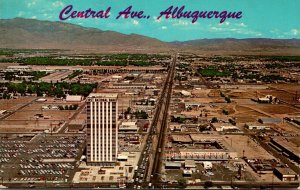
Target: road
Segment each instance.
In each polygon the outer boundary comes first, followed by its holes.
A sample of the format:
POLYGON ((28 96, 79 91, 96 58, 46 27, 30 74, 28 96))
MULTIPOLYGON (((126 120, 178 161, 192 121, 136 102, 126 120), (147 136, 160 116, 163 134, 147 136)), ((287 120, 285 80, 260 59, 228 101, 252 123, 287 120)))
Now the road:
POLYGON ((155 137, 157 138, 156 145, 154 145, 155 150, 154 157, 152 165, 150 165, 149 170, 149 172, 151 168, 151 172, 150 179, 151 183, 156 187, 156 184, 160 182, 162 161, 164 156, 163 156, 166 133, 168 124, 168 114, 169 106, 171 101, 172 91, 173 81, 175 72, 176 60, 176 56, 174 56, 169 73, 168 77, 166 81, 165 91, 161 100, 162 100, 161 104, 162 108, 160 111, 158 119, 158 124, 156 127, 156 132, 157 132, 155 137))
POLYGON ((163 150, 163 146, 164 136, 167 124, 167 120, 169 104, 171 99, 172 88, 176 62, 176 56, 173 56, 171 63, 168 69, 168 73, 159 99, 157 103, 156 110, 149 130, 149 134, 146 137, 146 145, 142 151, 142 154, 138 164, 138 167, 135 173, 134 178, 135 181, 133 185, 137 187, 139 186, 143 187, 147 187, 149 183, 158 183, 159 179, 155 177, 151 179, 151 176, 156 176, 160 171, 160 167, 163 150))

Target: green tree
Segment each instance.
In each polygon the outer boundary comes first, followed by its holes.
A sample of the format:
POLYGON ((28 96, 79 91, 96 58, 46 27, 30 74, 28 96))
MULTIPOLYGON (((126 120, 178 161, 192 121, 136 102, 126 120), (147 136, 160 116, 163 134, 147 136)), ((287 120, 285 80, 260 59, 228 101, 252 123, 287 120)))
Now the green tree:
POLYGON ((231 101, 230 97, 225 97, 225 101, 228 103, 231 103, 231 101))
POLYGON ((179 180, 178 178, 178 182, 177 180, 179 187, 180 188, 186 188, 187 184, 186 179, 182 178, 180 178, 179 180))
POLYGON ((215 117, 213 117, 211 121, 211 123, 217 123, 218 121, 219 120, 215 117))

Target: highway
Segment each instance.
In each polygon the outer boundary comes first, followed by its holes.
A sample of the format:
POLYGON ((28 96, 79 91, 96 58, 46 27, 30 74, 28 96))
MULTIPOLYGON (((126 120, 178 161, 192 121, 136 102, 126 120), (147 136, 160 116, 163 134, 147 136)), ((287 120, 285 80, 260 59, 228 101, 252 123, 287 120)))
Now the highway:
POLYGON ((156 109, 151 126, 150 125, 149 133, 146 138, 147 138, 145 147, 142 151, 142 154, 136 171, 134 177, 134 187, 148 187, 149 184, 156 184, 160 182, 160 180, 158 177, 160 172, 161 160, 163 157, 164 141, 165 131, 167 127, 168 111, 171 98, 173 81, 175 70, 176 60, 176 56, 174 55, 171 61, 171 63, 168 69, 168 74, 166 79, 159 99, 157 103, 156 109))
POLYGON ((157 149, 156 150, 154 154, 154 158, 152 164, 151 166, 150 164, 149 170, 151 167, 151 172, 150 179, 151 183, 156 187, 156 184, 160 182, 161 170, 162 160, 164 156, 163 155, 165 140, 165 134, 167 129, 168 123, 168 112, 172 94, 172 89, 176 63, 176 56, 174 56, 169 73, 167 80, 166 78, 165 90, 164 88, 165 92, 161 95, 163 95, 162 99, 162 103, 160 104, 162 107, 158 120, 159 125, 156 126, 157 131, 156 135, 157 139, 157 144, 153 147, 157 149))

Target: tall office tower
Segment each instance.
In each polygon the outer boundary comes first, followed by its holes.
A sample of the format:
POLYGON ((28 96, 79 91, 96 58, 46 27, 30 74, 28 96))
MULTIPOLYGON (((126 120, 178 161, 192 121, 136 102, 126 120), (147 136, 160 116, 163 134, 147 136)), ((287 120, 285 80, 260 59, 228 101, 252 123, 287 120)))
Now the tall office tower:
POLYGON ((90 165, 113 165, 117 159, 118 145, 118 130, 117 126, 118 120, 118 94, 114 93, 91 93, 87 98, 86 102, 87 114, 87 163, 90 165))

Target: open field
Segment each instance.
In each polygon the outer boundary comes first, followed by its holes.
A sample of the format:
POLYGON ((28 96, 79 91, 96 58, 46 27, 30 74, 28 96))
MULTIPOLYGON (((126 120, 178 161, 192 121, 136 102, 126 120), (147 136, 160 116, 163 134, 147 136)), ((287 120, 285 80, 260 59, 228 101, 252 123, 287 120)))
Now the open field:
POLYGON ((249 159, 271 159, 275 158, 264 149, 256 142, 255 142, 247 136, 243 135, 226 135, 225 141, 233 147, 233 148, 238 154, 241 158, 243 155, 243 150, 244 152, 244 156, 248 158, 249 159))
POLYGON ((28 103, 29 103, 35 99, 37 98, 35 97, 20 97, 16 99, 3 100, 5 99, 0 99, 0 110, 6 110, 11 111, 15 110, 28 103))
POLYGON ((257 104, 259 105, 255 105, 255 109, 256 108, 264 112, 272 114, 293 114, 298 113, 299 115, 300 111, 300 110, 296 108, 290 106, 284 105, 277 105, 279 104, 274 105, 268 104, 263 105, 261 104, 257 104))
POLYGON ((19 110, 21 111, 18 111, 13 114, 5 119, 6 120, 36 120, 36 114, 43 114, 45 120, 66 120, 72 116, 75 112, 75 111, 66 110, 56 111, 48 111, 50 110, 44 111, 39 110, 31 111, 25 111, 19 110))

